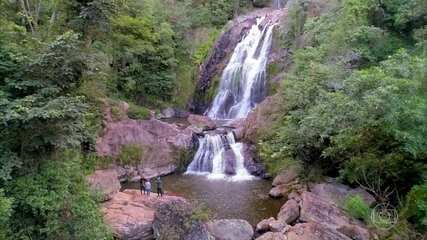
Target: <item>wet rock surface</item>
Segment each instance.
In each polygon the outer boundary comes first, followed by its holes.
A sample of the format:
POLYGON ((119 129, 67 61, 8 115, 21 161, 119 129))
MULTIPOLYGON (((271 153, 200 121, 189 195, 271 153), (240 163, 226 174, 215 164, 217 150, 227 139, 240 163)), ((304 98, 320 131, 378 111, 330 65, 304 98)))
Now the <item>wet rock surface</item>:
POLYGON ((216 129, 216 123, 208 117, 207 116, 192 114, 188 116, 188 122, 192 125, 200 128, 204 130, 205 131, 212 130, 216 129))
POLYGON ((247 221, 238 219, 224 219, 220 220, 216 220, 207 224, 209 231, 216 240, 251 240, 254 233, 251 225, 247 221))

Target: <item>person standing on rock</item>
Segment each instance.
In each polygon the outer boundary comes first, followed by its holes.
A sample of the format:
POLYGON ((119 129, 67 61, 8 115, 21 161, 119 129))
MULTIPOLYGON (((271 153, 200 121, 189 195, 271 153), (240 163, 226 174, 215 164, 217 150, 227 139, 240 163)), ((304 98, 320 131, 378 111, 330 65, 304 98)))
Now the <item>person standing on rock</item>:
POLYGON ((162 197, 163 195, 163 189, 162 182, 160 176, 158 176, 156 180, 157 190, 157 196, 160 197, 158 196, 162 197))
POLYGON ((151 190, 151 184, 150 179, 147 179, 145 182, 144 187, 145 185, 145 192, 146 192, 148 196, 150 196, 151 190))
POLYGON ((142 196, 143 192, 145 196, 145 192, 144 179, 142 178, 140 178, 140 183, 139 181, 140 185, 140 190, 142 196))

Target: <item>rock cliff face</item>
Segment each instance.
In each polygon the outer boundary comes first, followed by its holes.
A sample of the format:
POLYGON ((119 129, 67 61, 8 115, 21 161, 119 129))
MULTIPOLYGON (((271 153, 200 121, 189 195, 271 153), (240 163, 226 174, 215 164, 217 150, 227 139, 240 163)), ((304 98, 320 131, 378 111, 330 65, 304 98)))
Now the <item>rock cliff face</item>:
POLYGON ((105 170, 97 170, 92 174, 87 177, 87 181, 89 185, 91 190, 96 193, 100 193, 102 198, 102 201, 106 201, 112 199, 114 195, 118 193, 121 188, 120 182, 118 180, 118 176, 117 172, 113 169, 107 169, 105 170))
POLYGON ((180 127, 176 125, 158 120, 153 117, 148 120, 132 120, 127 117, 127 104, 123 102, 119 104, 121 114, 119 120, 112 117, 108 107, 104 111, 104 128, 102 134, 98 138, 96 144, 96 150, 99 156, 118 156, 124 146, 131 145, 139 146, 143 149, 143 153, 139 162, 134 166, 117 166, 116 168, 120 179, 131 179, 140 176, 150 178, 160 175, 168 174, 176 170, 179 164, 180 151, 188 151, 192 149, 193 145, 193 136, 195 132, 194 128, 183 126, 180 127))

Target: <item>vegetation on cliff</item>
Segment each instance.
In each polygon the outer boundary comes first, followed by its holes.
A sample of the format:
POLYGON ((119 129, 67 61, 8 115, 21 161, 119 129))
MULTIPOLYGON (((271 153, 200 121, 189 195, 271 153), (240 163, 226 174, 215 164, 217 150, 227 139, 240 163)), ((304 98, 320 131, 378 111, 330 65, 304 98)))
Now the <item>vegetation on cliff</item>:
MULTIPOLYGON (((131 103, 129 111, 131 118, 144 119, 150 114, 146 107, 155 109, 170 105, 185 106, 193 91, 195 70, 207 54, 216 34, 229 19, 243 9, 245 2, 220 0, 192 1, 122 0, 60 0, 56 1, 38 0, 0 0, 0 132, 0 239, 111 239, 111 235, 104 225, 98 210, 97 199, 89 193, 85 181, 86 167, 92 163, 95 139, 102 125, 101 110, 106 99, 123 99, 131 103)), ((126 161, 131 161, 135 154, 140 154, 137 150, 128 148, 126 161)))
MULTIPOLYGON (((425 1, 410 0, 394 1, 348 1, 334 3, 333 9, 318 17, 309 16, 313 5, 308 1, 296 1, 289 11, 288 26, 283 30, 284 45, 293 51, 293 68, 282 83, 283 104, 282 111, 283 116, 274 129, 260 144, 261 154, 270 163, 275 163, 272 169, 276 171, 287 164, 295 164, 304 165, 304 174, 308 177, 319 175, 339 176, 345 183, 362 186, 375 195, 378 201, 388 203, 401 210, 401 222, 407 220, 415 225, 419 231, 425 231, 427 227, 426 194, 425 190, 427 167, 426 163, 427 157, 427 47, 426 43, 427 6, 425 1)), ((397 234, 406 234, 401 230, 395 230, 397 234)))

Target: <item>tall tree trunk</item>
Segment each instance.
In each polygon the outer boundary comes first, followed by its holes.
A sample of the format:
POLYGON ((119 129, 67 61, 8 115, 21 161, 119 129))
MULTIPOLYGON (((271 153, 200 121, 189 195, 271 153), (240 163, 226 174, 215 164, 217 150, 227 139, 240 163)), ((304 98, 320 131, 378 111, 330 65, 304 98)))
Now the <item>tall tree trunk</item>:
POLYGON ((31 20, 31 16, 27 9, 26 4, 27 3, 23 1, 25 0, 19 0, 20 8, 21 8, 25 18, 29 26, 31 32, 34 33, 35 31, 33 24, 31 20))

